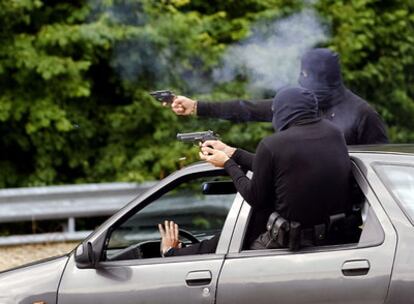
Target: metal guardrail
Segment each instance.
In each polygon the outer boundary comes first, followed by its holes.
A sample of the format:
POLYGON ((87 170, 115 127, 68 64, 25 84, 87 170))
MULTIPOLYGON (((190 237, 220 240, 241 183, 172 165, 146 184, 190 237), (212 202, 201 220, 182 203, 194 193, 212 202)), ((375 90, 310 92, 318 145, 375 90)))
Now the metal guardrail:
POLYGON ((83 239, 92 231, 76 231, 75 218, 85 217, 110 216, 133 199, 153 186, 156 182, 147 182, 142 184, 130 183, 111 183, 76 185, 53 186, 45 187, 23 188, 4 189, 0 190, 0 223, 10 223, 14 222, 48 220, 63 219, 67 219, 67 224, 63 232, 59 233, 49 233, 0 237, 0 246, 9 245, 14 245, 28 243, 37 243, 63 241, 74 241, 83 239))

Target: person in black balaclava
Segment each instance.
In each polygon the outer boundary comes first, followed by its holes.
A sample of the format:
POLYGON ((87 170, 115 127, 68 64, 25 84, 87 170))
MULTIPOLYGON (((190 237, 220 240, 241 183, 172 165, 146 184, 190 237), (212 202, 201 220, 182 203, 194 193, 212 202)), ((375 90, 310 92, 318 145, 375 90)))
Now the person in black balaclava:
MULTIPOLYGON (((302 87, 313 91, 319 102, 319 110, 322 117, 328 119, 342 131, 348 145, 379 144, 388 143, 388 139, 385 126, 378 114, 368 103, 345 87, 342 80, 339 55, 325 48, 317 48, 307 52, 302 56, 299 83, 302 87)), ((212 117, 225 119, 237 122, 258 121, 272 121, 271 100, 250 101, 238 100, 226 102, 197 102, 183 96, 178 96, 172 104, 173 111, 178 115, 187 115, 194 113, 201 117, 212 117)))
MULTIPOLYGON (((207 141, 203 144, 200 158, 209 162, 218 167, 224 167, 232 179, 237 190, 252 207, 253 211, 252 223, 249 228, 246 243, 250 244, 261 234, 265 231, 265 226, 270 213, 276 211, 287 220, 299 222, 303 229, 311 229, 316 225, 325 223, 329 215, 345 212, 347 208, 351 171, 351 164, 343 135, 340 130, 328 121, 319 117, 318 102, 312 92, 302 88, 286 88, 279 91, 272 104, 273 117, 272 122, 276 133, 263 139, 259 144, 256 150, 256 155, 237 148, 230 159, 224 151, 211 148, 215 141, 207 141), (250 180, 243 170, 253 170, 253 176, 250 180)), ((210 242, 218 242, 216 238, 210 242)), ((180 249, 174 251, 179 254, 180 249)))
POLYGON ((300 222, 303 228, 309 228, 315 225, 324 223, 329 215, 344 212, 348 209, 351 169, 351 164, 343 135, 339 129, 327 120, 320 118, 318 104, 314 95, 311 91, 301 88, 285 88, 278 92, 272 104, 272 122, 276 133, 263 139, 259 144, 254 154, 236 148, 230 159, 223 151, 210 148, 214 141, 206 141, 203 145, 201 158, 206 160, 216 166, 224 167, 231 177, 238 191, 253 208, 255 217, 253 226, 251 226, 247 242, 251 243, 259 234, 265 231, 265 226, 268 216, 271 212, 276 211, 287 220, 300 222), (253 176, 250 180, 242 169, 253 171, 253 176))

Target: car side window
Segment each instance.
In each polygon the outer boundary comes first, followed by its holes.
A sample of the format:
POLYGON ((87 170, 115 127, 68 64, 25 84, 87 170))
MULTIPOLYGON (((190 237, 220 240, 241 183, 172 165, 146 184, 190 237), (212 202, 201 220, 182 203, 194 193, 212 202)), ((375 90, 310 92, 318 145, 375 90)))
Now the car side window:
POLYGON ((413 225, 414 223, 414 167, 409 165, 397 165, 379 164, 374 166, 375 171, 377 172, 381 180, 388 189, 407 216, 410 220, 413 225))
MULTIPOLYGON (((160 257, 160 236, 157 225, 167 220, 171 220, 177 223, 179 228, 188 232, 200 241, 211 238, 221 231, 225 220, 236 195, 232 189, 228 190, 222 185, 232 186, 231 182, 222 182, 230 179, 226 177, 201 177, 183 182, 126 219, 112 230, 107 241, 106 254, 107 260, 117 260, 143 258, 160 257)), ((190 240, 180 237, 185 245, 190 245, 190 240)))

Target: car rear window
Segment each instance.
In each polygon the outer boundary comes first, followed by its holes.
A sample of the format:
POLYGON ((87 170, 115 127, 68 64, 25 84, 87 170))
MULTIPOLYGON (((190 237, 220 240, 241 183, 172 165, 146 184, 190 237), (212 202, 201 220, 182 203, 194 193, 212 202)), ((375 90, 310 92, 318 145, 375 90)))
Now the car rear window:
POLYGON ((414 222, 414 166, 405 165, 407 166, 399 165, 376 165, 375 168, 380 177, 382 181, 400 205, 403 210, 407 215, 410 219, 413 224, 414 222))

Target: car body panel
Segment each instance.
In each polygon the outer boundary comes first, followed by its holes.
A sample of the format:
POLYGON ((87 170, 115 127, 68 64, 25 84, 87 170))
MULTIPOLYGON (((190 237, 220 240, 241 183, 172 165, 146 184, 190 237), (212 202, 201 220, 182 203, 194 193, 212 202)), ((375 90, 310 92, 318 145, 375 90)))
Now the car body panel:
MULTIPOLYGON (((413 253, 414 235, 414 228, 404 212, 376 173, 369 176, 369 180, 375 189, 376 195, 386 211, 388 216, 391 220, 398 235, 398 242, 389 290, 388 297, 385 303, 414 303, 414 276, 414 257, 413 253)), ((375 172, 375 167, 382 164, 393 165, 408 165, 412 166, 414 163, 414 156, 404 155, 391 155, 377 154, 375 155, 366 155, 363 160, 366 165, 371 167, 375 172)))
MULTIPOLYGON (((243 206, 231 245, 229 254, 225 261, 219 280, 217 296, 217 303, 270 303, 274 301, 278 303, 293 303, 297 304, 308 303, 370 303, 374 304, 383 303, 387 296, 397 239, 395 231, 381 205, 360 172, 357 178, 363 186, 363 191, 380 222, 385 236, 384 240, 375 246, 363 248, 340 246, 332 246, 332 248, 316 248, 292 253, 285 249, 280 249, 253 251, 240 251, 241 243, 248 218, 250 208, 247 204, 243 206), (346 270, 350 269, 356 270, 350 275, 346 270), (359 275, 358 270, 367 267, 367 274, 362 269, 359 275)), ((363 166, 363 169, 367 174, 371 169, 363 166)))
POLYGON ((200 259, 188 256, 165 258, 155 258, 144 261, 139 260, 121 261, 101 264, 98 269, 78 269, 72 256, 61 282, 58 299, 58 304, 89 303, 106 304, 167 303, 195 303, 210 304, 214 303, 217 279, 224 259, 223 255, 212 254, 197 257, 200 259), (191 278, 196 284, 191 286, 191 278))
MULTIPOLYGON (((237 195, 227 216, 217 248, 216 254, 193 256, 181 256, 177 257, 128 260, 122 261, 102 261, 96 269, 78 269, 72 256, 67 270, 63 276, 59 291, 59 304, 87 302, 100 304, 109 303, 164 303, 168 302, 179 303, 198 303, 209 304, 214 303, 218 276, 224 260, 224 254, 228 252, 228 247, 243 199, 240 195, 237 195)), ((200 164, 180 171, 170 182, 175 182, 180 179, 208 171, 219 175, 222 170, 204 164, 200 164)), ((136 199, 130 207, 133 209, 145 203, 146 197, 160 197, 158 193, 164 187, 154 187, 147 194, 136 199)), ((100 239, 100 234, 96 233, 93 238, 100 239)), ((124 213, 128 214, 131 211, 125 208, 124 213)), ((107 234, 104 229, 101 234, 107 234)))
POLYGON ((5 304, 23 304, 42 303, 44 302, 50 304, 56 303, 58 286, 66 264, 68 260, 68 256, 64 256, 52 258, 37 263, 33 263, 19 268, 4 272, 0 274, 0 303, 5 304))

